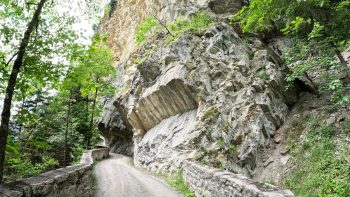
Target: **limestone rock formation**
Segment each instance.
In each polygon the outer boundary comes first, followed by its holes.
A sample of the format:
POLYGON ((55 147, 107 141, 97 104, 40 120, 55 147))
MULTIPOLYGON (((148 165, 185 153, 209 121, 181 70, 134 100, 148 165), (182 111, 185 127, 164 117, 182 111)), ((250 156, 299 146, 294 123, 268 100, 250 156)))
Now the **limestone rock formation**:
POLYGON ((184 160, 191 159, 216 167, 221 167, 236 173, 251 175, 255 168, 260 149, 270 144, 276 131, 287 118, 288 106, 295 102, 297 95, 294 91, 286 92, 284 80, 286 68, 282 67, 277 55, 285 46, 285 41, 279 40, 266 44, 257 38, 240 36, 225 18, 247 2, 240 0, 222 1, 218 0, 166 1, 138 1, 118 0, 110 17, 106 16, 100 27, 100 32, 109 32, 109 43, 118 59, 117 68, 119 75, 116 96, 106 105, 100 128, 112 150, 119 153, 134 154, 135 164, 156 172, 174 170, 181 166, 184 160), (140 46, 136 45, 134 39, 135 30, 145 17, 154 15, 163 21, 170 21, 180 16, 187 16, 199 10, 204 10, 214 17, 216 22, 197 33, 186 32, 170 44, 166 40, 164 31, 140 46))

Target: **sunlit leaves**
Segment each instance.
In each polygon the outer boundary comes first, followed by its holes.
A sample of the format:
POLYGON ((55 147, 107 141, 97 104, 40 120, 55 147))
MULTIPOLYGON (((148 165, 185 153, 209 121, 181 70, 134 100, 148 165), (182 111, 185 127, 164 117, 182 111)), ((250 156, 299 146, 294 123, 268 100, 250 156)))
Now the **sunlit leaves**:
POLYGON ((287 75, 286 80, 291 83, 297 78, 304 76, 313 84, 312 79, 308 77, 307 72, 318 70, 319 76, 314 76, 322 79, 320 86, 325 88, 320 89, 332 93, 331 99, 338 103, 343 103, 348 100, 348 87, 344 85, 339 85, 335 86, 336 79, 339 80, 339 73, 349 73, 349 67, 340 53, 350 42, 350 0, 333 1, 329 0, 299 0, 295 1, 283 0, 252 0, 249 4, 231 18, 231 22, 239 22, 241 27, 244 32, 268 34, 277 30, 292 39, 292 45, 287 53, 284 54, 285 64, 292 65, 291 72, 287 75))

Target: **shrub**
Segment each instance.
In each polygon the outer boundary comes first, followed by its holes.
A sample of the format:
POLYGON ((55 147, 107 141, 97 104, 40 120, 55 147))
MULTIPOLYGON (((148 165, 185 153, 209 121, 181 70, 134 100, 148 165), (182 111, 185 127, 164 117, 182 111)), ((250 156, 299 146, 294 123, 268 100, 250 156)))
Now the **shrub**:
POLYGON ((183 193, 184 196, 187 197, 195 197, 194 193, 191 191, 189 187, 185 182, 183 178, 183 172, 184 171, 180 170, 173 176, 170 176, 167 180, 170 185, 177 191, 183 193))

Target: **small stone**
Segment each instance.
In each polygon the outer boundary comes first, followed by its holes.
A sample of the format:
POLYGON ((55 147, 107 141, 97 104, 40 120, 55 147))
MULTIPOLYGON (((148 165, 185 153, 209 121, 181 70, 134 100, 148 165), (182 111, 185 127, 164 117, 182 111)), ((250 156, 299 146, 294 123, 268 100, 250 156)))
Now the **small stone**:
POLYGON ((289 153, 290 150, 284 147, 284 149, 283 147, 281 151, 280 152, 282 156, 283 154, 283 156, 289 153))
POLYGON ((274 138, 274 142, 277 144, 279 144, 282 140, 283 139, 279 136, 277 136, 274 138))
POLYGON ((288 162, 289 158, 289 156, 285 156, 280 159, 281 163, 285 166, 288 162))
POLYGON ((329 125, 334 124, 336 122, 336 118, 333 116, 332 116, 326 120, 326 124, 329 125))

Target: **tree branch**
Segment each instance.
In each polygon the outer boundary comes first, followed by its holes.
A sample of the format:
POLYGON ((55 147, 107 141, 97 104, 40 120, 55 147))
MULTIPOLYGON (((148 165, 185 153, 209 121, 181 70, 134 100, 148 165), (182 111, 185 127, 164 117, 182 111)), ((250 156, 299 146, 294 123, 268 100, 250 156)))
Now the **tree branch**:
POLYGON ((16 56, 18 53, 17 51, 6 63, 5 58, 6 57, 2 57, 3 61, 1 62, 5 65, 4 66, 1 70, 2 73, 5 73, 5 70, 11 62, 16 56))
POLYGON ((169 34, 173 37, 175 37, 170 31, 164 23, 154 15, 152 16, 158 21, 161 26, 162 26, 167 30, 168 34, 169 34))

